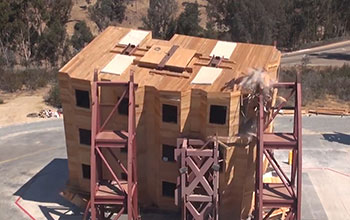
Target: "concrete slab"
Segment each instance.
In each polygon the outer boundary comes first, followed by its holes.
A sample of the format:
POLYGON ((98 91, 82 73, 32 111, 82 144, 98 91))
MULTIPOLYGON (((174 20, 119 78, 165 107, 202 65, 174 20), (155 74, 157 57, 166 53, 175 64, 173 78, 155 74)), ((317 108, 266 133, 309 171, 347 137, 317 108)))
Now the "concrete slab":
MULTIPOLYGON (((0 196, 0 219, 30 219, 27 215, 14 204, 19 196, 24 197, 18 202, 37 219, 60 220, 70 220, 81 219, 81 211, 59 196, 59 191, 63 189, 67 176, 67 166, 64 133, 62 119, 0 128, 0 186, 0 196)), ((303 117, 303 168, 303 178, 302 219, 308 220, 345 219, 350 219, 350 144, 350 117, 311 116, 313 117, 303 117)), ((142 218, 148 220, 154 219, 159 220, 164 219, 171 220, 180 218, 176 216, 150 213, 145 213, 142 218)), ((279 117, 276 122, 276 129, 288 129, 292 117, 279 117)), ((275 154, 285 169, 289 169, 287 163, 288 151, 283 154, 275 154)))

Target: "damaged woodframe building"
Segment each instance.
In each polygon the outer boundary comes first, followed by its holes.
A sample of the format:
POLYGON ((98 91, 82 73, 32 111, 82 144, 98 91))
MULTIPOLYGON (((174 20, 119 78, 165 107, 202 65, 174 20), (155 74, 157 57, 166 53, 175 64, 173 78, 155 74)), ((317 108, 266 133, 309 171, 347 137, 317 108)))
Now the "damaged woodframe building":
MULTIPOLYGON (((248 73, 249 68, 264 68, 272 79, 276 79, 281 57, 281 53, 273 46, 229 42, 175 34, 170 40, 153 39, 151 32, 118 27, 108 27, 59 71, 59 85, 64 114, 64 122, 68 159, 69 175, 68 188, 74 192, 89 193, 90 187, 91 104, 91 86, 95 69, 99 70, 98 81, 129 81, 130 70, 134 71, 134 80, 139 85, 135 93, 136 101, 136 125, 139 203, 141 208, 147 208, 171 211, 180 210, 174 203, 174 192, 179 171, 179 166, 174 159, 174 150, 177 145, 177 138, 188 137, 205 140, 211 136, 216 135, 220 138, 219 211, 220 219, 240 219, 246 217, 253 207, 253 203, 255 163, 254 142, 246 143, 239 138, 245 114, 252 114, 253 109, 245 105, 244 96, 237 85, 236 80, 248 73)), ((120 104, 113 120, 108 126, 113 130, 123 130, 127 125, 128 101, 125 97, 120 104)), ((100 114, 105 118, 110 110, 109 104, 121 97, 121 90, 117 88, 106 88, 101 93, 101 103, 106 108, 100 114)), ((126 160, 126 150, 114 150, 121 160, 126 160)), ((115 168, 120 178, 125 175, 121 169, 115 168)), ((108 173, 103 174, 108 178, 108 173)))

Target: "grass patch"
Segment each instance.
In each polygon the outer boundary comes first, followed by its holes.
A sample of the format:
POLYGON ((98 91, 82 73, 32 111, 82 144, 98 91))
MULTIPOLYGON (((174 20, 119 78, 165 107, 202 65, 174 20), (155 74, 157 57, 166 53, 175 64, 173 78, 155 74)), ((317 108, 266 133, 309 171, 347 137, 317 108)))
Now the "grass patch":
MULTIPOLYGON (((315 68, 309 67, 303 67, 300 69, 301 73, 302 90, 303 106, 311 103, 317 99, 324 99, 328 95, 332 95, 342 101, 346 102, 350 101, 350 65, 344 65, 341 67, 319 67, 315 68)), ((280 74, 280 82, 294 81, 297 70, 298 72, 298 67, 293 67, 286 69, 282 70, 280 74)))

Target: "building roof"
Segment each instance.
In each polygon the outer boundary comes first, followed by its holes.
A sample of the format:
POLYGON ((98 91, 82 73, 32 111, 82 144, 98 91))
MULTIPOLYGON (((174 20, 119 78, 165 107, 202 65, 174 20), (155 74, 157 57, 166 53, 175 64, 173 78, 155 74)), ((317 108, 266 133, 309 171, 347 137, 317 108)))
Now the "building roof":
POLYGON ((153 39, 150 31, 140 31, 127 28, 110 26, 98 36, 63 67, 60 70, 60 74, 67 74, 72 78, 87 80, 92 81, 94 69, 103 70, 99 75, 101 79, 105 80, 120 81, 128 81, 131 68, 135 73, 135 82, 142 86, 153 86, 159 90, 170 91, 185 91, 192 88, 201 89, 209 92, 232 91, 236 89, 234 80, 243 75, 247 74, 249 68, 264 68, 271 76, 271 78, 276 78, 277 72, 281 57, 281 53, 273 46, 228 42, 216 40, 175 34, 169 41, 153 39), (127 46, 128 42, 135 45, 138 45, 132 54, 133 58, 125 57, 130 55, 121 55, 127 46), (216 67, 206 68, 209 64, 213 55, 223 57, 221 61, 216 67), (214 68, 219 68, 222 70, 212 69, 214 68))

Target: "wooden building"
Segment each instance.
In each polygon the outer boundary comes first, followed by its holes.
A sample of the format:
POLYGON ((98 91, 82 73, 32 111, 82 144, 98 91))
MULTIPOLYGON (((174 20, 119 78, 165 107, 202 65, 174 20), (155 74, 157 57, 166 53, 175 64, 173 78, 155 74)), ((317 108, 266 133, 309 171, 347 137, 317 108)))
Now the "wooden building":
MULTIPOLYGON (((136 106, 139 194, 140 207, 174 211, 179 210, 174 204, 174 192, 176 180, 179 174, 178 165, 174 160, 174 151, 178 137, 191 137, 205 140, 209 136, 217 134, 221 138, 220 154, 223 160, 221 165, 219 190, 220 194, 220 219, 238 219, 247 216, 252 207, 255 168, 254 159, 255 142, 245 143, 239 135, 242 122, 243 96, 237 86, 236 79, 247 74, 249 68, 264 68, 270 75, 272 79, 276 79, 281 57, 281 53, 275 47, 243 43, 235 43, 175 34, 169 41, 153 39, 151 32, 117 27, 109 27, 89 44, 59 71, 59 82, 64 115, 64 122, 68 157, 69 177, 68 187, 74 191, 89 193, 90 157, 91 97, 90 93, 94 70, 99 69, 99 80, 128 81, 131 68, 135 73, 135 82, 139 84, 136 93, 136 106)), ((115 116, 114 123, 107 125, 112 129, 118 130, 124 129, 127 124, 127 100, 123 100, 115 116)), ((108 88, 101 91, 101 99, 106 111, 111 111, 110 105, 121 96, 121 90, 117 88, 108 88)), ((119 150, 118 155, 125 159, 125 152, 119 150)), ((117 171, 122 179, 124 173, 117 171)), ((107 114, 102 111, 103 118, 107 114)))

